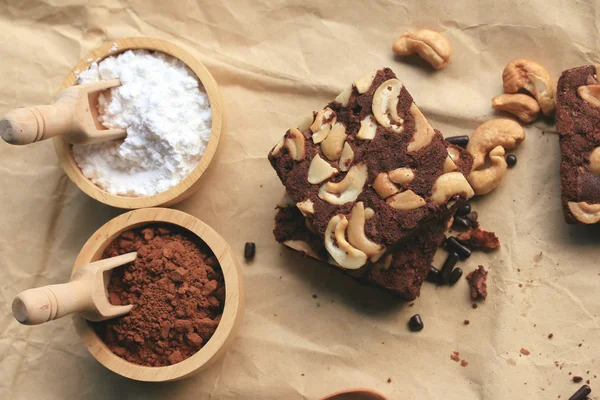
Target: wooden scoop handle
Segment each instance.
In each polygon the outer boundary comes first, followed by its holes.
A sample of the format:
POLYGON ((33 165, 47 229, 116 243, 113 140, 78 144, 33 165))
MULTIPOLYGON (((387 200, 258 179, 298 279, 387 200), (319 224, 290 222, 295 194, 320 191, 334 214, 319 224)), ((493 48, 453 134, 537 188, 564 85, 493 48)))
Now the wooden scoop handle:
POLYGON ((43 140, 59 135, 68 133, 72 127, 73 117, 73 108, 68 103, 60 102, 53 105, 46 105, 21 108, 10 111, 0 121, 0 135, 7 143, 17 145, 24 145, 29 144, 43 140))
POLYGON ((85 311, 94 308, 90 292, 89 281, 72 281, 67 283, 47 286, 25 290, 25 291, 16 296, 12 304, 12 309, 14 317, 21 323, 27 325, 36 325, 53 320, 57 319, 72 313, 85 311))

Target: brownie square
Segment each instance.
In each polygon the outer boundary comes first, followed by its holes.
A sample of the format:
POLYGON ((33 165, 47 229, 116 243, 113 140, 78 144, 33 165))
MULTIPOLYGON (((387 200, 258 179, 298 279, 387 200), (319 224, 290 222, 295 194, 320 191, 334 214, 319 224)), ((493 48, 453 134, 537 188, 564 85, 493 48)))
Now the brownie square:
MULTIPOLYGON (((435 253, 444 240, 448 221, 444 220, 432 224, 428 229, 409 239, 402 245, 390 251, 377 262, 368 264, 356 270, 340 269, 360 281, 378 286, 392 292, 407 301, 413 300, 420 295, 420 288, 426 277, 431 265, 435 253)), ((328 263, 338 270, 337 264, 328 253, 319 237, 311 229, 302 213, 293 205, 279 205, 275 220, 274 235, 277 241, 303 254, 328 263)))
POLYGON ((591 65, 565 70, 558 81, 557 99, 556 124, 560 136, 561 160, 560 170, 561 182, 561 195, 564 217, 567 223, 574 224, 594 224, 600 222, 600 85, 598 81, 598 67, 591 65))
POLYGON ((474 194, 466 178, 472 166, 472 157, 464 150, 445 141, 439 131, 434 130, 414 103, 410 94, 389 68, 384 68, 355 81, 332 102, 297 127, 289 130, 269 154, 269 160, 292 200, 302 213, 329 254, 338 265, 347 269, 359 269, 370 261, 375 262, 390 249, 402 244, 420 232, 425 232, 430 225, 440 225, 463 203, 474 194))

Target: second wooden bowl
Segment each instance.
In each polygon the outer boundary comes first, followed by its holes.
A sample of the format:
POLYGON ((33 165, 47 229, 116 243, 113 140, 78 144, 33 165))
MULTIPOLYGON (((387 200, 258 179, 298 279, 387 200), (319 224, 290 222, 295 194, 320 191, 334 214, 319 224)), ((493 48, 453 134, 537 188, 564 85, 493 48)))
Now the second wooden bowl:
POLYGON ((59 92, 75 84, 77 80, 76 74, 86 69, 93 61, 134 49, 141 49, 161 52, 177 58, 184 63, 195 73, 207 92, 212 112, 212 120, 211 135, 204 154, 195 169, 183 180, 175 186, 165 191, 152 196, 142 197, 129 197, 110 194, 90 181, 83 173, 73 158, 70 145, 60 136, 54 138, 55 149, 61 166, 69 177, 81 190, 94 199, 111 206, 127 209, 133 209, 157 206, 168 206, 183 200, 200 188, 199 179, 208 166, 216 150, 221 132, 222 122, 222 102, 220 93, 216 82, 205 66, 189 53, 183 49, 169 42, 154 38, 136 37, 115 40, 104 44, 91 52, 81 59, 65 79, 59 92))
POLYGON ((225 304, 221 320, 213 336, 196 354, 181 362, 167 367, 149 367, 137 365, 115 355, 98 336, 83 317, 75 316, 74 321, 77 332, 90 353, 103 365, 114 372, 128 378, 140 381, 155 382, 178 380, 204 369, 225 353, 241 324, 244 305, 244 290, 239 263, 222 237, 207 225, 190 215, 180 211, 161 208, 151 208, 128 212, 113 219, 96 231, 83 247, 74 264, 73 273, 81 266, 100 259, 107 246, 123 232, 130 229, 153 223, 168 223, 184 228, 196 235, 208 245, 218 260, 224 276, 225 286, 225 304))

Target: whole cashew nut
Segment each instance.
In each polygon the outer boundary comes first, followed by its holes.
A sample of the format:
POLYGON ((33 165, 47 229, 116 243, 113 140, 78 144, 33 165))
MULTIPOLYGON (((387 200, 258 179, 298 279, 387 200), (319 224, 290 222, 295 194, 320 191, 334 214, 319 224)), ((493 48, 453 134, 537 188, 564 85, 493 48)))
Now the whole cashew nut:
POLYGON ((549 116, 553 114, 555 109, 555 101, 556 87, 548 71, 540 65, 532 61, 525 59, 517 59, 510 62, 505 68, 502 74, 504 91, 507 93, 516 93, 521 89, 525 89, 536 98, 544 115, 549 116))
POLYGON ((321 145, 321 149, 323 153, 328 159, 332 161, 336 161, 340 158, 347 135, 345 126, 337 121, 331 128, 326 138, 322 141, 321 145))
POLYGON ((399 190, 396 185, 394 185, 390 179, 388 172, 380 172, 376 177, 373 183, 373 188, 378 194, 381 198, 385 199, 399 192, 399 190))
POLYGON ((586 202, 568 202, 568 206, 570 210, 576 218, 579 221, 585 224, 594 224, 600 221, 600 204, 590 204, 586 202))
POLYGON ((392 49, 396 54, 403 55, 410 55, 416 53, 435 68, 440 69, 444 67, 449 63, 451 56, 451 47, 447 39, 437 32, 425 29, 415 31, 403 34, 393 43, 392 49))
POLYGON ((431 199, 434 203, 441 204, 447 203, 450 197, 457 195, 461 195, 468 199, 474 196, 474 192, 467 180, 461 172, 449 172, 451 173, 446 173, 437 178, 433 186, 431 199))
POLYGON ((487 121, 478 127, 472 134, 466 149, 473 157, 473 162, 472 171, 484 165, 486 156, 493 148, 500 146, 508 150, 516 148, 517 145, 523 141, 525 137, 525 133, 520 124, 515 121, 508 119, 501 118, 487 121))
POLYGON ((354 247, 347 241, 345 236, 348 223, 348 219, 342 215, 336 215, 328 223, 325 234, 325 246, 328 252, 341 267, 348 269, 357 269, 363 266, 367 261, 367 256, 365 253, 354 247))
POLYGON ((339 205, 354 201, 361 193, 368 176, 367 170, 367 166, 364 162, 359 164, 352 166, 342 181, 338 182, 339 183, 328 182, 320 187, 318 195, 321 199, 330 203, 333 204, 339 205))
POLYGON ((494 97, 492 101, 492 108, 494 109, 508 112, 518 117, 523 123, 530 123, 534 121, 538 118, 540 111, 540 107, 537 101, 533 98, 524 94, 518 93, 516 94, 504 94, 494 97))
POLYGON ((399 96, 403 85, 398 79, 391 79, 382 83, 375 91, 372 101, 372 111, 377 121, 383 127, 388 128, 397 133, 401 133, 404 129, 403 124, 403 119, 399 117, 397 108, 399 100, 399 96))
POLYGON ((353 208, 350 215, 347 232, 348 234, 348 241, 355 247, 371 257, 382 254, 383 246, 372 241, 367 237, 364 231, 364 227, 366 218, 365 214, 365 210, 363 202, 357 202, 353 208))
POLYGON ((502 180, 507 168, 507 164, 505 160, 505 149, 501 146, 496 146, 489 154, 491 162, 491 166, 482 170, 475 170, 470 173, 468 180, 476 195, 484 195, 490 192, 496 188, 502 180))

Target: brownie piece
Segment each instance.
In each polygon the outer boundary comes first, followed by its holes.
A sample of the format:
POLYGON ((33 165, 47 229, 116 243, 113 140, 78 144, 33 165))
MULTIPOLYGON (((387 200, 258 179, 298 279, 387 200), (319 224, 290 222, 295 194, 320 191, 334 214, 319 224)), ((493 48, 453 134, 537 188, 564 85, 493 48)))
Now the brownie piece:
POLYGON ((465 177, 472 167, 472 157, 463 149, 445 141, 439 131, 433 129, 416 106, 410 94, 390 69, 385 68, 356 81, 323 109, 296 128, 291 128, 269 154, 269 160, 290 196, 336 263, 346 269, 357 269, 371 261, 376 261, 389 249, 402 244, 418 233, 427 231, 429 225, 442 226, 456 208, 474 194, 465 177))
MULTIPOLYGON (((434 256, 437 249, 443 242, 448 221, 447 220, 434 223, 426 230, 411 238, 403 245, 391 250, 377 262, 368 264, 356 270, 340 269, 346 273, 363 282, 376 285, 394 293, 408 301, 414 300, 420 293, 420 288, 430 268, 434 256)), ((328 253, 319 237, 315 234, 302 213, 294 206, 279 206, 275 219, 274 235, 277 241, 299 252, 328 263, 339 270, 337 264, 328 253)))
POLYGON ((600 222, 600 88, 597 67, 590 65, 571 69, 563 72, 558 82, 557 98, 556 125, 560 136, 561 160, 560 172, 561 178, 561 197, 565 221, 571 224, 594 224, 600 222))

